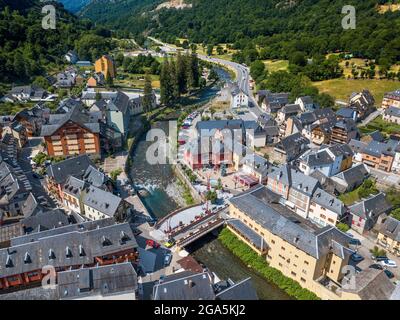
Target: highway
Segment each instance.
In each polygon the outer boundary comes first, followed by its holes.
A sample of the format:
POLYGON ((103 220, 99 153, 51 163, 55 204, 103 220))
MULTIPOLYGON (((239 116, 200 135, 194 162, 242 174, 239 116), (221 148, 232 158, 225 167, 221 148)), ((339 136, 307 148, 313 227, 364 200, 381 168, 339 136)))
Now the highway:
MULTIPOLYGON (((199 59, 213 63, 222 65, 235 70, 237 78, 237 83, 239 87, 249 98, 249 104, 253 106, 248 108, 252 114, 256 119, 263 112, 253 95, 249 82, 250 78, 250 72, 249 68, 243 65, 230 61, 198 54, 199 59)), ((152 37, 147 37, 151 40, 160 45, 165 49, 166 49, 170 52, 176 52, 176 48, 168 44, 164 43, 159 40, 152 37)))

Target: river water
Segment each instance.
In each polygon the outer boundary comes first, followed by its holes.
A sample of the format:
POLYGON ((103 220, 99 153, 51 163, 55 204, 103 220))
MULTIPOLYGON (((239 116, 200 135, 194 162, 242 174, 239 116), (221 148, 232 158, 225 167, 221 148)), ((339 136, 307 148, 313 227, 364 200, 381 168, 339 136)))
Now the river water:
MULTIPOLYGON (((181 194, 174 174, 171 165, 150 165, 146 160, 146 152, 148 148, 153 142, 146 142, 146 135, 144 135, 138 143, 131 156, 132 162, 130 176, 136 188, 145 188, 148 192, 147 196, 141 198, 151 214, 156 218, 161 218, 180 207, 181 194)), ((216 239, 211 235, 203 239, 199 242, 195 243, 193 247, 188 249, 195 258, 206 266, 212 271, 216 273, 218 277, 225 280, 229 278, 235 281, 241 280, 250 277, 260 299, 267 300, 285 300, 290 298, 287 294, 250 269, 245 265, 216 239)), ((200 104, 205 104, 217 95, 221 88, 218 86, 203 91, 200 95, 188 99, 187 105, 200 104)), ((218 68, 217 71, 220 77, 224 81, 230 81, 230 76, 228 72, 223 69, 218 68)), ((168 122, 159 122, 152 125, 152 128, 158 128, 168 132, 168 122)))

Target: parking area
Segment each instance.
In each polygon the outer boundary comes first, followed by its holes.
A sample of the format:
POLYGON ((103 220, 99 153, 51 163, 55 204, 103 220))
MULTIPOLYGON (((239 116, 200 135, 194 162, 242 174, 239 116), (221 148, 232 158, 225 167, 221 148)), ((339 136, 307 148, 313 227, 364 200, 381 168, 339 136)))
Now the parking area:
MULTIPOLYGON (((357 263, 353 261, 350 263, 353 265, 358 269, 358 268, 362 270, 367 269, 370 265, 374 264, 379 263, 372 259, 370 250, 377 246, 382 249, 376 242, 369 238, 359 234, 353 230, 349 230, 348 233, 353 235, 355 238, 360 240, 362 245, 360 246, 353 246, 353 249, 365 259, 357 263)), ((396 268, 388 267, 390 268, 386 268, 393 273, 395 277, 392 281, 400 280, 400 259, 392 254, 387 253, 387 257, 391 260, 395 261, 398 267, 396 268)))

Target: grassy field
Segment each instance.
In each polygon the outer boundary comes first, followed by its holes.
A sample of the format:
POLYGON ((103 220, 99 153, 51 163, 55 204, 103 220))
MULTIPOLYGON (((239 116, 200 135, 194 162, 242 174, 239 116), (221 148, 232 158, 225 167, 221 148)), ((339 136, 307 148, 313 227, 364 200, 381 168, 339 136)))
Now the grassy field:
POLYGON ((321 93, 327 93, 331 95, 336 99, 344 100, 347 101, 353 92, 359 92, 364 89, 369 89, 375 98, 376 102, 379 107, 383 98, 384 93, 395 90, 400 88, 400 81, 384 80, 372 80, 368 79, 362 80, 349 80, 341 78, 342 79, 336 79, 317 82, 314 82, 314 86, 315 86, 319 89, 321 93))
POLYGON ((289 65, 289 61, 287 60, 265 60, 263 61, 266 66, 267 70, 270 72, 274 72, 283 70, 287 70, 289 65))
POLYGON ((373 132, 377 130, 388 135, 400 132, 400 125, 392 123, 387 122, 383 120, 382 116, 379 116, 368 124, 369 125, 365 126, 359 128, 361 132, 365 134, 373 132))
MULTIPOLYGON (((125 78, 121 80, 117 79, 114 80, 114 85, 118 86, 135 88, 142 89, 144 88, 144 83, 145 83, 143 74, 131 74, 124 72, 120 72, 119 70, 118 75, 119 76, 124 76, 125 78)), ((153 89, 157 89, 160 88, 160 83, 159 76, 157 75, 151 75, 153 89)))

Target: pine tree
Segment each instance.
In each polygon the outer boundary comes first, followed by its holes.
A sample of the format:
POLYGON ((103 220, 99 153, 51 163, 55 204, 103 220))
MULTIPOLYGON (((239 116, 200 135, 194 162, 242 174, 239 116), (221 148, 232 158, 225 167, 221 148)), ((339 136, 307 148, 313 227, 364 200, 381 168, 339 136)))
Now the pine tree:
POLYGON ((178 84, 178 88, 179 94, 183 94, 187 92, 187 78, 186 65, 187 67, 185 56, 184 58, 181 54, 179 50, 177 54, 176 65, 176 80, 178 84))
POLYGON ((172 60, 169 66, 170 66, 169 70, 171 78, 171 87, 172 91, 171 98, 171 102, 179 98, 180 96, 179 84, 178 79, 178 70, 176 62, 172 60))
POLYGON ((195 88, 199 87, 200 83, 200 79, 199 64, 198 57, 196 53, 193 53, 189 58, 189 68, 188 72, 191 74, 190 79, 188 86, 195 88))
POLYGON ((149 112, 152 108, 152 93, 153 91, 151 79, 150 75, 147 73, 146 72, 145 78, 144 91, 143 104, 144 110, 145 112, 149 112))
POLYGON ((171 76, 169 72, 170 71, 169 60, 168 58, 165 58, 162 65, 160 76, 160 100, 161 104, 168 105, 170 100, 170 92, 172 83, 171 80, 171 76))

